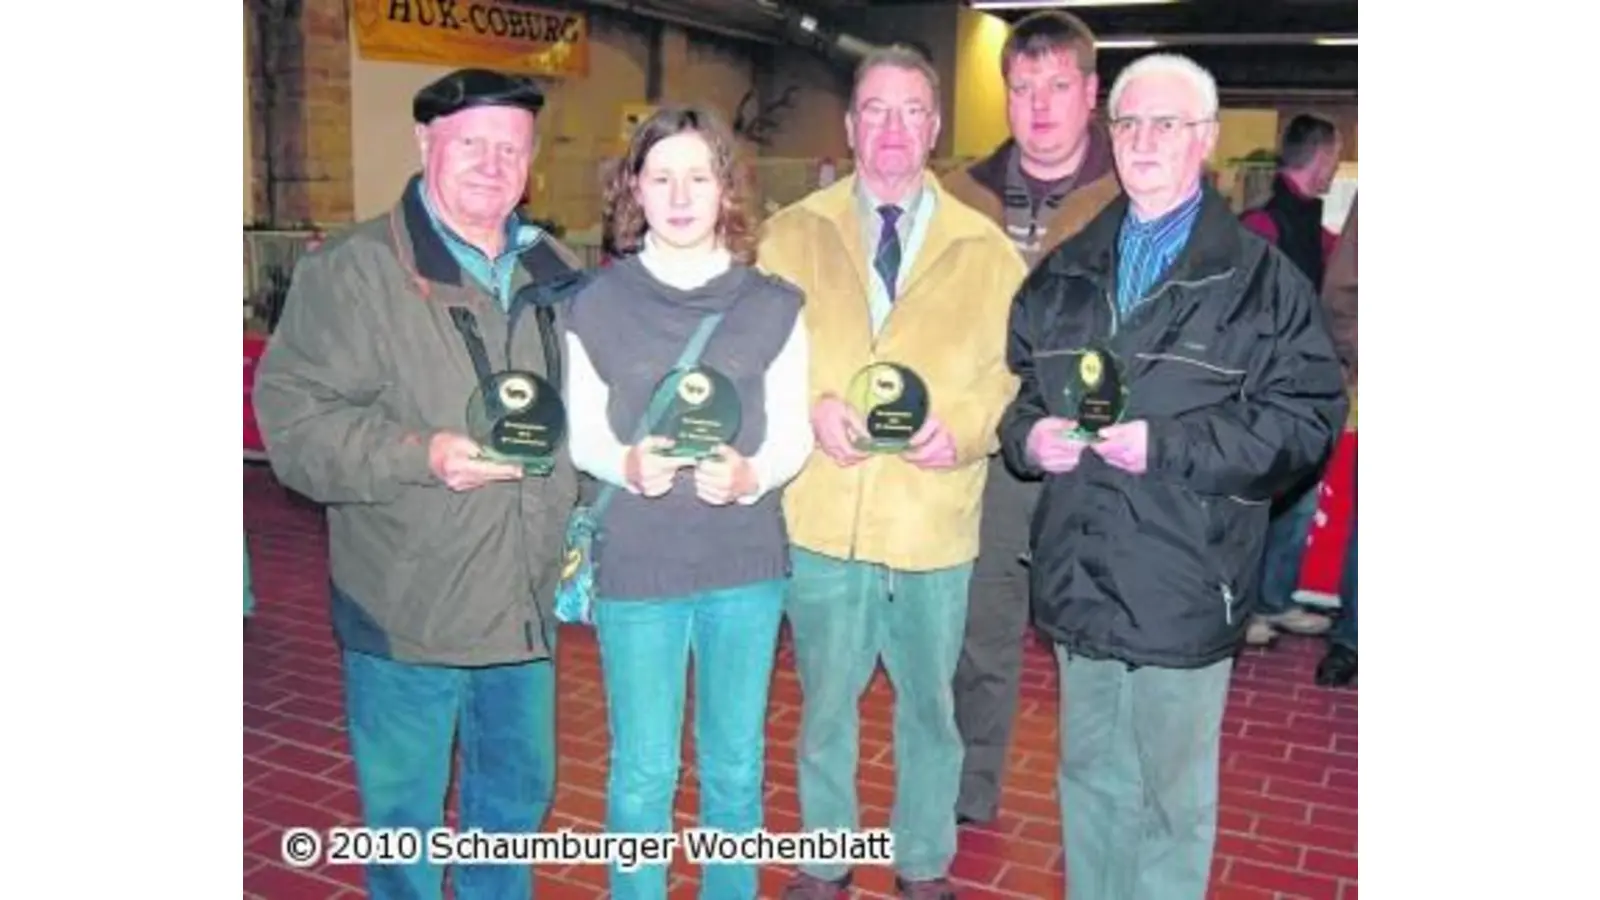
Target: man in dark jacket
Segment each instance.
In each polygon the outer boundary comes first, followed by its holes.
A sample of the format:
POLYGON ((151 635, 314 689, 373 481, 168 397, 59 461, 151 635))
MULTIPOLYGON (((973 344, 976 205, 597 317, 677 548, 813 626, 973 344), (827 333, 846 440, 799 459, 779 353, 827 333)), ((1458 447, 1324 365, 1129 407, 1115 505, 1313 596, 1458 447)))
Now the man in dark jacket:
POLYGON ((1330 120, 1310 114, 1298 114, 1289 121, 1279 142, 1279 165, 1267 202, 1241 216, 1243 224, 1275 245, 1320 289, 1323 283, 1326 266, 1339 236, 1324 226, 1324 197, 1331 188, 1342 155, 1342 138, 1336 125, 1330 120))
POLYGON ((1217 138, 1217 94, 1211 76, 1187 58, 1155 54, 1124 69, 1110 95, 1113 151, 1126 195, 1041 262, 1020 291, 1013 307, 1008 360, 1021 385, 1001 424, 1002 449, 1012 466, 1044 476, 1043 493, 1032 523, 1032 593, 1035 624, 1056 644, 1061 690, 1059 785, 1069 895, 1076 900, 1203 900, 1215 837, 1221 721, 1232 663, 1256 593, 1269 498, 1323 459, 1343 424, 1347 405, 1338 361, 1310 282, 1268 243, 1242 228, 1221 197, 1202 183, 1202 167, 1217 138), (1118 373, 1127 397, 1121 417, 1087 441, 1076 431, 1084 398, 1115 400, 1121 393, 1102 389, 1118 373))
MULTIPOLYGON (((1109 135, 1094 116, 1098 90, 1094 35, 1083 22, 1066 12, 1048 9, 1019 20, 1001 50, 1000 67, 1008 88, 1007 119, 1012 136, 989 157, 942 179, 951 194, 1002 226, 1030 266, 1065 239, 1075 234, 1120 193, 1113 165, 1109 135)), ((990 466, 983 499, 979 554, 972 577, 964 642, 953 685, 957 722, 964 744, 961 788, 956 807, 958 821, 990 822, 997 814, 1004 767, 1017 708, 1028 612, 1027 522, 1038 494, 1038 481, 1020 479, 996 459, 990 466)))
MULTIPOLYGON (((465 69, 422 89, 413 105, 423 166, 392 211, 357 226, 303 258, 256 382, 254 399, 271 462, 282 483, 328 506, 331 616, 343 657, 348 728, 366 826, 427 830, 441 825, 458 729, 460 741, 460 828, 499 832, 537 832, 553 797, 555 757, 553 598, 567 517, 576 501, 576 475, 564 451, 548 474, 524 473, 518 465, 482 459, 483 448, 466 435, 466 408, 482 369, 532 371, 559 389, 561 370, 556 300, 577 281, 573 254, 512 214, 529 171, 542 95, 531 79, 465 69)), ((531 870, 525 866, 465 866, 454 872, 455 897, 529 897, 531 870)), ((415 864, 368 869, 372 898, 439 898, 443 872, 436 866, 415 864)))

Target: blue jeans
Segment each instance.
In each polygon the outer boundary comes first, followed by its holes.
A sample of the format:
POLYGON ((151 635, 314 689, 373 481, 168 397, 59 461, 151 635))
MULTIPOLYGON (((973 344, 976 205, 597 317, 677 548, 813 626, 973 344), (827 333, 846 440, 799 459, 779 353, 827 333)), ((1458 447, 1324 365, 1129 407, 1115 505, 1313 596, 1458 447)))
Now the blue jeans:
MULTIPOLYGON (((422 831, 441 826, 457 730, 460 736, 459 830, 480 829, 490 832, 536 832, 545 818, 554 793, 554 664, 548 661, 480 668, 415 665, 348 651, 343 656, 349 736, 366 826, 378 828, 412 827, 422 831)), ((454 868, 454 896, 460 900, 527 900, 532 890, 532 872, 529 866, 474 865, 454 868)), ((367 869, 368 895, 375 900, 436 900, 442 896, 442 867, 422 863, 399 866, 372 866, 367 869)))
POLYGON ((1293 606, 1293 594, 1297 590, 1308 539, 1318 505, 1320 485, 1314 484, 1287 507, 1276 513, 1270 522, 1262 561, 1260 597, 1256 612, 1264 617, 1282 614, 1293 606))
MULTIPOLYGON (((733 833, 751 832, 761 827, 767 705, 786 582, 775 580, 681 597, 644 600, 599 600, 594 611, 606 695, 611 742, 606 829, 613 833, 672 833, 673 805, 678 785, 688 662, 692 652, 695 678, 695 741, 702 827, 733 833)), ((706 900, 753 900, 758 894, 757 870, 747 865, 707 865, 702 871, 700 897, 706 900)), ((610 876, 614 900, 666 900, 668 869, 654 864, 624 872, 614 865, 610 876)))
MULTIPOLYGON (((955 719, 952 684, 965 632, 971 564, 928 572, 905 572, 870 563, 842 561, 796 548, 792 552, 794 577, 787 607, 804 701, 798 752, 798 789, 803 829, 858 829, 859 703, 881 656, 894 688, 893 738, 896 786, 890 826, 895 840, 895 867, 902 878, 913 881, 944 877, 957 850, 955 814, 964 750, 955 719)), ((847 873, 844 865, 805 865, 800 868, 814 877, 835 880, 847 873)))
POLYGON ((1221 725, 1233 659, 1190 670, 1144 667, 1131 670, 1122 662, 1071 656, 1059 644, 1055 651, 1060 679, 1060 744, 1058 771, 1067 896, 1075 900, 1200 900, 1206 896, 1217 828, 1221 725))

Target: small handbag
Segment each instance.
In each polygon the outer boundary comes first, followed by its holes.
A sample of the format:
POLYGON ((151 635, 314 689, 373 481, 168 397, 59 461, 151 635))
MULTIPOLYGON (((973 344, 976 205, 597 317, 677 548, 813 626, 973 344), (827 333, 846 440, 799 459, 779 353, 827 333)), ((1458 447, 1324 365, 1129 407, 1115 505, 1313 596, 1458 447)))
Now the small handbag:
MULTIPOLYGON (((600 538, 601 521, 617 490, 617 486, 607 482, 601 489, 592 506, 578 506, 570 516, 566 527, 563 566, 555 600, 555 616, 561 623, 592 625, 596 580, 595 545, 600 538)), ((644 439, 666 411, 674 394, 675 379, 662 379, 630 443, 635 444, 644 439)), ((718 312, 703 319, 672 370, 682 372, 695 366, 712 334, 724 315, 718 312)))

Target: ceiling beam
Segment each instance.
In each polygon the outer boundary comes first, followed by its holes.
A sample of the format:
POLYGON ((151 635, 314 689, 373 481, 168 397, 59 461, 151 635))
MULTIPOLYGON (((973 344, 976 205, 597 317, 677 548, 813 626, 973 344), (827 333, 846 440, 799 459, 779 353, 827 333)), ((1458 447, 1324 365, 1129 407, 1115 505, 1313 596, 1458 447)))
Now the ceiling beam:
POLYGON ((656 20, 737 40, 768 45, 777 45, 785 43, 781 35, 766 33, 717 22, 688 12, 649 2, 637 2, 633 0, 590 0, 591 5, 656 20))
MULTIPOLYGON (((1237 90, 1260 90, 1275 91, 1298 90, 1338 91, 1354 97, 1359 81, 1357 52, 1355 47, 1296 46, 1270 45, 1236 46, 1199 46, 1175 48, 1211 72, 1221 92, 1237 90)), ((1102 87, 1107 89, 1120 71, 1134 60, 1161 48, 1103 48, 1097 54, 1097 68, 1102 87)))
MULTIPOLYGON (((1242 0, 1228 3, 1193 2, 1127 7, 1074 6, 1066 9, 1082 19, 1098 36, 1168 34, 1266 34, 1351 35, 1358 31, 1356 2, 1335 2, 1307 4, 1242 0)), ((1031 9, 988 10, 1008 20, 1015 20, 1036 10, 1031 9)))

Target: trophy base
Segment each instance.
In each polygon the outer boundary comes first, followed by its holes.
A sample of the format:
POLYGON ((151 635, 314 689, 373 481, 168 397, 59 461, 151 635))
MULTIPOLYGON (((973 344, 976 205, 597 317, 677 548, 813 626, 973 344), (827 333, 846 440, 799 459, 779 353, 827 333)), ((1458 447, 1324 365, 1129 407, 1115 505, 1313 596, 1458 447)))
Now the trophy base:
POLYGON ((853 446, 860 452, 881 455, 895 455, 905 452, 910 446, 909 440, 891 439, 865 439, 853 442, 853 446))
POLYGON ((679 443, 671 447, 656 451, 663 456, 676 459, 691 459, 698 461, 717 457, 715 445, 693 444, 679 443))
POLYGON ((517 465, 521 467, 525 476, 540 477, 548 476, 554 469, 554 460, 549 458, 537 458, 521 457, 500 453, 486 448, 475 458, 483 461, 496 463, 517 465))

